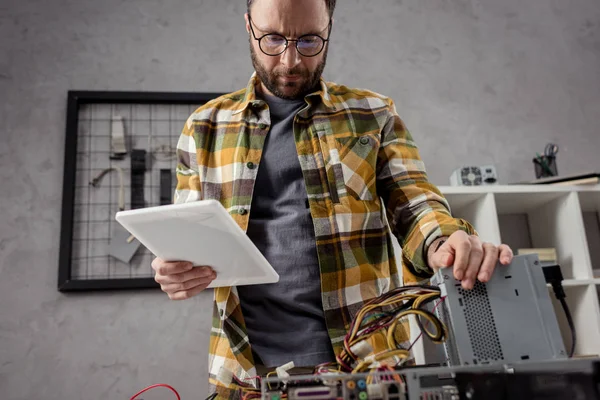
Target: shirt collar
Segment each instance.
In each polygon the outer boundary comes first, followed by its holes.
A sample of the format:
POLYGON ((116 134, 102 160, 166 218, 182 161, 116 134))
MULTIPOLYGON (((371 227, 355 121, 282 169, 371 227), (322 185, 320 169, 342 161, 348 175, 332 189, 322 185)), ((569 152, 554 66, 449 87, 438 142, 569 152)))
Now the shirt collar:
POLYGON ((322 77, 320 80, 320 89, 314 92, 307 95, 304 99, 319 97, 324 105, 326 107, 334 111, 336 108, 331 98, 331 95, 328 89, 327 83, 322 77))
MULTIPOLYGON (((233 115, 243 112, 249 105, 258 100, 256 93, 256 86, 259 82, 259 79, 255 71, 252 75, 246 88, 244 96, 237 110, 233 111, 233 115)), ((321 77, 320 82, 320 89, 305 96, 307 103, 311 104, 307 99, 319 97, 324 105, 328 108, 335 110, 335 107, 331 99, 331 95, 329 92, 326 82, 321 77)))

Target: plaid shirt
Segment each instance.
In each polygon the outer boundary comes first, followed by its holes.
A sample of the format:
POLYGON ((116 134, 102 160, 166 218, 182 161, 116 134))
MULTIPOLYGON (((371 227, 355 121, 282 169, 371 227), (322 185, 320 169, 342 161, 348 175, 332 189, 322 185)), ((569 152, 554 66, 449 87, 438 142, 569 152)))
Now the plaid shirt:
MULTIPOLYGON (((314 225, 321 278, 323 308, 329 335, 335 352, 339 351, 351 321, 364 302, 404 283, 413 283, 432 276, 426 262, 427 248, 437 239, 459 230, 474 232, 468 222, 451 217, 448 204, 437 188, 428 182, 424 166, 411 136, 397 113, 392 100, 375 93, 321 81, 320 90, 305 97, 306 105, 295 117, 293 128, 298 155, 307 190, 308 202, 314 225), (402 272, 397 269, 390 234, 397 236, 402 248, 402 272)), ((264 143, 271 124, 268 105, 256 97, 255 89, 258 79, 255 73, 245 89, 212 100, 195 111, 188 119, 178 143, 176 203, 212 199, 220 201, 240 227, 247 230, 253 191, 264 143)), ((212 390, 218 392, 219 398, 236 398, 231 381, 231 374, 242 380, 257 375, 236 287, 216 288, 209 353, 209 381, 212 390)))

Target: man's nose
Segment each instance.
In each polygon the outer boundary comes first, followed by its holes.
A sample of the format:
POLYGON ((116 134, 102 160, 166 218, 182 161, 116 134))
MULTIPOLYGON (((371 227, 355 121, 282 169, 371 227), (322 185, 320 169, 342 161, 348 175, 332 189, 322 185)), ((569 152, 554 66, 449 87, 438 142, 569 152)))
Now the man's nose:
POLYGON ((298 52, 296 48, 295 42, 290 42, 286 50, 281 56, 281 62, 286 68, 290 69, 298 65, 301 61, 301 56, 298 52))

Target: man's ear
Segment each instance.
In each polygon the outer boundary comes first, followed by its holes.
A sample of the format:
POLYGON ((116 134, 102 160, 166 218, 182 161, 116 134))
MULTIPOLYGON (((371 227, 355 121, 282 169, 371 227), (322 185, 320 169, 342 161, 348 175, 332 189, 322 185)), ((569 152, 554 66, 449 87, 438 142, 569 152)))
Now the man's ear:
POLYGON ((246 29, 247 33, 250 33, 250 23, 248 13, 246 13, 244 14, 246 29))

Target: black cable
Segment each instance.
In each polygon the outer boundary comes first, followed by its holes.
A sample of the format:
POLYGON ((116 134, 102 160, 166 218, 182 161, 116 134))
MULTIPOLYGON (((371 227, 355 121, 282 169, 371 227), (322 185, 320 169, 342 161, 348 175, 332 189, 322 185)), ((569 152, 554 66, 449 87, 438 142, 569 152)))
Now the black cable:
POLYGON ((552 265, 550 266, 544 266, 543 271, 546 282, 551 284, 556 298, 560 302, 566 317, 571 333, 572 340, 571 347, 569 354, 569 357, 573 357, 576 344, 576 331, 568 305, 565 300, 566 296, 562 283, 563 279, 562 273, 559 265, 552 265))
POLYGON ((568 306, 566 302, 564 297, 557 299, 559 300, 564 311, 566 316, 569 327, 571 331, 572 340, 571 347, 569 354, 569 357, 573 357, 575 349, 577 337, 576 339, 576 332, 571 314, 568 306))
POLYGON ((430 316, 431 320, 426 322, 431 322, 435 327, 436 331, 434 335, 428 330, 424 326, 422 320, 421 321, 422 316, 417 315, 416 321, 419 328, 424 336, 428 338, 435 343, 439 343, 443 341, 446 337, 446 332, 444 328, 443 324, 435 314, 426 309, 420 308, 420 312, 421 311, 430 316))

